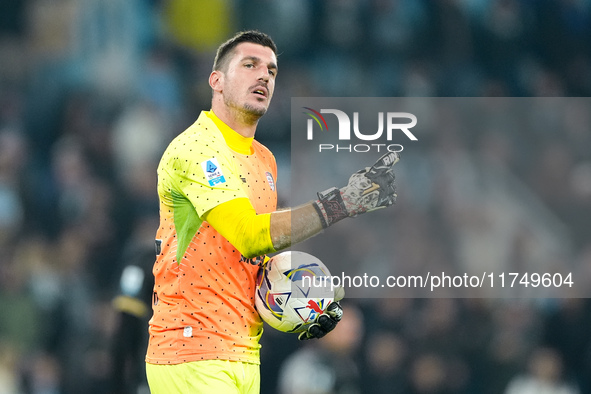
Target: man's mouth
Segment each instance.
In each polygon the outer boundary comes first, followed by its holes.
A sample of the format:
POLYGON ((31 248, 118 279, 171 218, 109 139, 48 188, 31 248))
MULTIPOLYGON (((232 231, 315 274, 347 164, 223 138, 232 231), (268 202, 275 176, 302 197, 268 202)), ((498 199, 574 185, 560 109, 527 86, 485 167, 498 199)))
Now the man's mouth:
POLYGON ((265 88, 259 87, 251 92, 262 97, 266 98, 267 96, 267 89, 265 88))

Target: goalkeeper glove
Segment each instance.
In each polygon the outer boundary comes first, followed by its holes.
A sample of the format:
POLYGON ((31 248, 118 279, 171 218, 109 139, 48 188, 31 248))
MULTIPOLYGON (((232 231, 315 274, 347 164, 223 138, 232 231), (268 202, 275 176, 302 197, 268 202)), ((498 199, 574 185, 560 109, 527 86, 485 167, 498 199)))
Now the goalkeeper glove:
POLYGON ((401 158, 397 152, 389 152, 376 161, 372 167, 368 167, 353 174, 349 179, 347 186, 340 189, 334 187, 318 194, 319 199, 313 203, 320 217, 324 229, 347 217, 355 216, 394 204, 396 197, 395 177, 392 167, 401 158))
POLYGON ((325 312, 320 315, 313 324, 309 326, 307 330, 299 334, 298 339, 301 340, 306 340, 316 338, 321 338, 334 329, 343 316, 343 310, 338 301, 342 300, 344 297, 344 287, 339 287, 335 289, 334 301, 326 308, 325 312))
POLYGON ((298 339, 301 340, 305 340, 324 337, 327 333, 333 330, 341 319, 343 314, 342 308, 337 301, 333 301, 327 308, 326 311, 317 318, 315 323, 309 326, 307 330, 299 334, 298 339))

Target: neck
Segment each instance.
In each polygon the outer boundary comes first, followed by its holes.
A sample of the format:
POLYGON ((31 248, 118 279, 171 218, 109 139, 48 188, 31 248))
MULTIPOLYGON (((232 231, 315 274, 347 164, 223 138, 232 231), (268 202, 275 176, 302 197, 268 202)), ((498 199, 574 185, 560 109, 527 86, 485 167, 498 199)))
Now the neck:
POLYGON ((219 119, 221 120, 233 130, 244 137, 249 138, 253 138, 255 134, 258 123, 260 117, 255 115, 246 113, 245 111, 241 111, 235 108, 228 107, 218 100, 212 100, 212 110, 219 119))

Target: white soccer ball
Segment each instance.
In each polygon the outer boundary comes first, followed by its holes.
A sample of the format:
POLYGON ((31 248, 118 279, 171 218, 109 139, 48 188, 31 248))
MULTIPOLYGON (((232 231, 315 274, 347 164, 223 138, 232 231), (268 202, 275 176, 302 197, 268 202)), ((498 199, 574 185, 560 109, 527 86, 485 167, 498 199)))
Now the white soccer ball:
POLYGON ((317 258, 307 253, 294 251, 287 251, 274 256, 259 270, 255 298, 255 305, 262 319, 272 327, 282 332, 297 333, 305 331, 328 306, 334 299, 334 292, 331 288, 330 273, 327 267, 317 258))

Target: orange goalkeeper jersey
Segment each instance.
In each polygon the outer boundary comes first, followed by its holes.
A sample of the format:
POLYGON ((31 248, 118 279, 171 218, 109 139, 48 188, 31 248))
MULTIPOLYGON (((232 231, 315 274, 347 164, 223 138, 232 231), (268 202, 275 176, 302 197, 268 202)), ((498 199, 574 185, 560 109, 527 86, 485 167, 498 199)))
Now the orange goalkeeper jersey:
POLYGON ((258 214, 273 212, 276 208, 277 198, 275 189, 276 169, 275 159, 269 150, 255 140, 242 137, 220 121, 212 112, 202 112, 196 122, 174 140, 166 150, 158 167, 158 192, 160 200, 160 225, 156 236, 159 252, 153 270, 155 281, 153 300, 153 316, 150 321, 150 337, 146 361, 155 364, 174 364, 192 361, 217 359, 259 363, 259 340, 263 330, 261 320, 254 306, 255 283, 258 267, 241 260, 241 254, 201 217, 213 207, 236 198, 248 197, 258 214))

